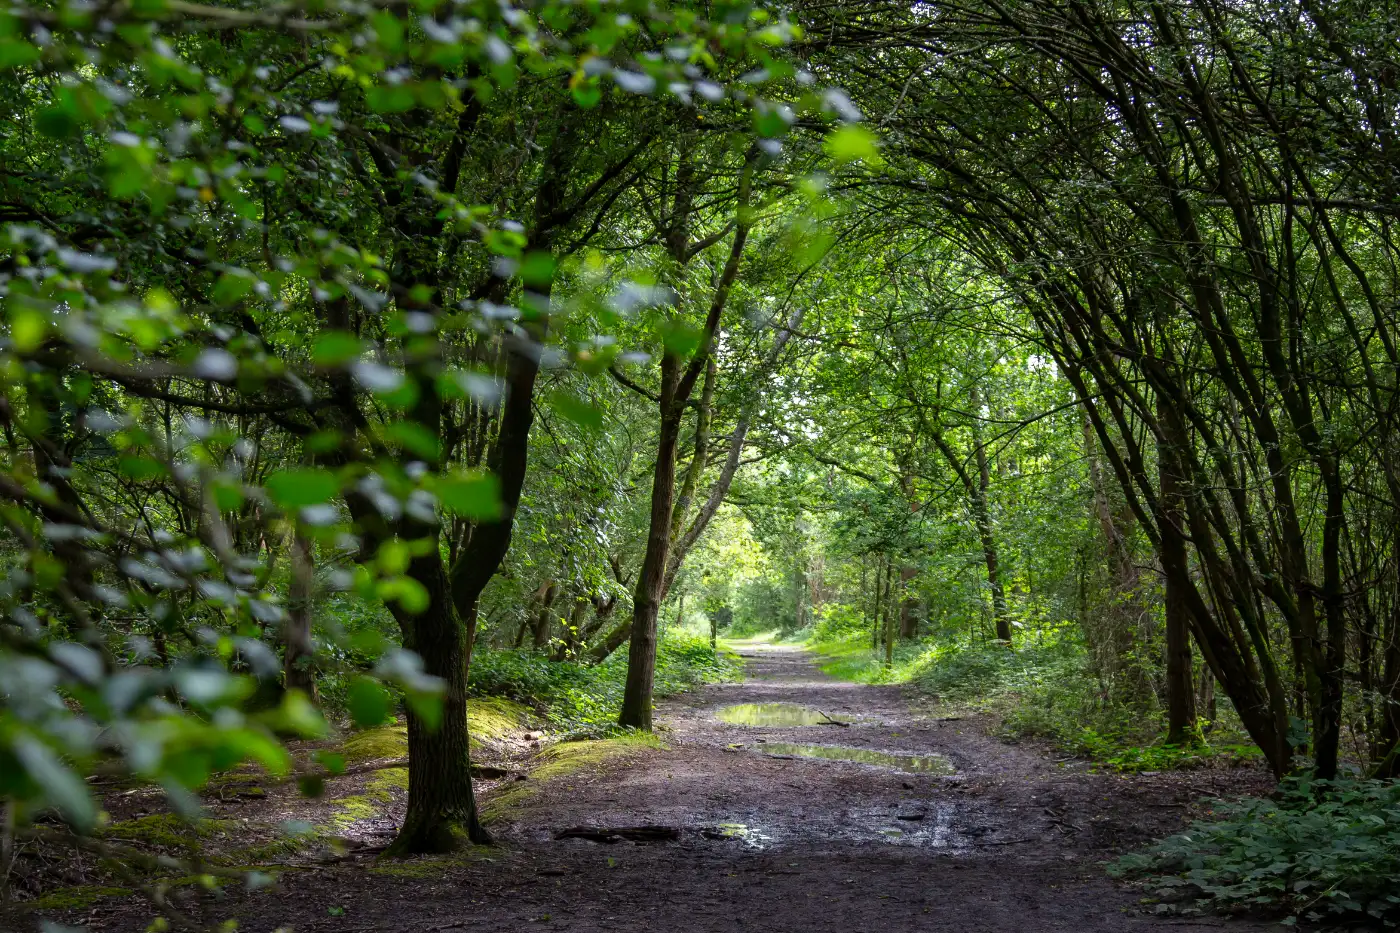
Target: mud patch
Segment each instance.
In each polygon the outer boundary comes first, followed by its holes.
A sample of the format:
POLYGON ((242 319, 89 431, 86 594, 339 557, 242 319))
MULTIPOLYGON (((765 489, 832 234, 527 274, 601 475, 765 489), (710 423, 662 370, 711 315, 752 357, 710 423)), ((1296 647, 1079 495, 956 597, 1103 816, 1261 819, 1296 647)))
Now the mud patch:
POLYGON ((813 708, 789 703, 774 702, 738 704, 721 709, 716 715, 721 721, 734 725, 753 727, 773 727, 778 728, 800 726, 835 725, 850 725, 813 708))
POLYGON ((791 756, 844 761, 914 773, 942 775, 954 775, 957 770, 948 757, 938 754, 913 755, 893 753, 856 747, 796 744, 776 742, 768 742, 763 745, 761 751, 769 756, 791 756))

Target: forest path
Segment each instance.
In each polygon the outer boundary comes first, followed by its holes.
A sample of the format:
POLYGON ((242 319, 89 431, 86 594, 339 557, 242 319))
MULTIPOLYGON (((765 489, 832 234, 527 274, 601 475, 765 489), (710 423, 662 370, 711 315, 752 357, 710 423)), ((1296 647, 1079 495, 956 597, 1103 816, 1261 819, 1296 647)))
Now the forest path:
POLYGON ((822 675, 811 655, 794 646, 741 645, 747 668, 743 682, 711 686, 660 705, 659 720, 668 749, 646 752, 622 764, 552 782, 496 830, 503 844, 498 865, 474 867, 453 915, 443 913, 446 890, 411 911, 436 915, 434 924, 399 914, 401 929, 615 931, 842 931, 956 930, 962 933, 1143 931, 1190 928, 1267 929, 1262 925, 1217 919, 1150 918, 1136 909, 1134 892, 1105 878, 1100 861, 1182 824, 1190 791, 1186 777, 1092 775, 1060 767, 1030 748, 1011 746, 988 737, 972 723, 913 710, 899 688, 842 683, 822 675), (776 742, 838 745, 900 754, 947 756, 957 774, 913 773, 862 764, 766 754, 776 742), (755 727, 725 723, 718 714, 735 704, 793 703, 850 724, 755 727), (631 827, 645 824, 677 827, 679 840, 645 845, 554 838, 559 831, 575 826, 631 827))
MULTIPOLYGON (((945 930, 961 933, 1125 933, 1188 928, 1271 929, 1253 922, 1151 917, 1139 910, 1135 890, 1109 881, 1100 862, 1181 826, 1202 796, 1242 787, 1247 774, 1206 772, 1119 776, 1057 764, 1032 745, 1013 746, 989 737, 978 723, 913 705, 900 688, 840 683, 822 674, 813 656, 797 647, 743 644, 746 674, 741 682, 709 686, 659 705, 658 730, 665 746, 623 745, 626 752, 569 772, 546 762, 526 782, 498 784, 483 795, 499 845, 453 857, 387 862, 364 850, 327 864, 290 866, 276 891, 205 898, 201 914, 212 922, 236 916, 242 933, 405 933, 559 931, 563 933, 739 933, 892 933, 945 930), (951 764, 952 774, 802 757, 792 745, 839 746, 951 764), (805 709, 807 725, 745 726, 720 718, 729 708, 749 704, 788 704, 805 709), (575 827, 636 827, 642 824, 672 828, 675 839, 647 844, 556 837, 575 827)), ((146 930, 151 911, 140 898, 113 898, 76 919, 94 931, 146 930)), ((402 817, 401 801, 371 821, 392 824, 402 817)), ((558 752, 578 756, 591 746, 564 744, 558 752)))

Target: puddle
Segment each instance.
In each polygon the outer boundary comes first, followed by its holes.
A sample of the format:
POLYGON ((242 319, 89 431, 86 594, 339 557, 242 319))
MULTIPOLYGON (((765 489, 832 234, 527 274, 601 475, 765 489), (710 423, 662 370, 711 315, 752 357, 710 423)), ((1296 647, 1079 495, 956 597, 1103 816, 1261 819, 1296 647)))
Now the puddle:
POLYGON ((763 753, 771 755, 791 755, 802 757, 849 761, 915 773, 951 775, 956 773, 956 768, 946 756, 934 754, 930 755, 905 755, 852 747, 795 744, 768 742, 763 747, 763 753))
POLYGON ((887 810, 857 810, 851 812, 851 820, 844 834, 848 839, 873 839, 894 846, 943 850, 952 853, 964 852, 968 849, 955 828, 954 809, 951 804, 939 804, 914 812, 905 811, 892 816, 887 810))
POLYGON ((759 727, 776 727, 830 725, 836 720, 817 710, 795 704, 774 702, 743 704, 727 707, 719 711, 718 718, 724 722, 737 725, 759 727))
POLYGON ((770 841, 770 837, 743 823, 721 823, 716 826, 699 831, 702 837, 714 840, 729 840, 740 841, 750 848, 761 849, 770 841))

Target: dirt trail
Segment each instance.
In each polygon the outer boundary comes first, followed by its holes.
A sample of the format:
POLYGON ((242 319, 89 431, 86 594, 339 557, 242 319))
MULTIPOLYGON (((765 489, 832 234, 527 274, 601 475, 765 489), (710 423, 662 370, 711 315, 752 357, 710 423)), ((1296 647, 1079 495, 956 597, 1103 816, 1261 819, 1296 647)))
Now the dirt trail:
POLYGON ((1203 927, 1266 928, 1214 919, 1155 919, 1139 912, 1133 891, 1106 880, 1099 862, 1117 851, 1179 826, 1185 816, 1186 780, 1164 775, 1133 779, 1068 771, 1035 752, 989 739, 971 723, 916 716, 898 688, 838 683, 821 674, 810 655, 791 647, 745 646, 746 680, 705 689, 662 706, 669 749, 626 768, 551 788, 501 833, 533 870, 479 905, 483 913, 462 923, 462 930, 519 930, 527 923, 568 931, 925 931, 1131 931, 1203 927), (776 742, 849 746, 897 753, 945 755, 957 769, 955 775, 916 774, 840 761, 767 756, 763 746, 776 742), (732 704, 793 703, 851 724, 759 728, 726 724, 716 714, 732 704), (552 841, 554 831, 578 824, 617 826, 657 824, 682 828, 681 841, 666 844, 605 846, 581 840, 552 841), (706 830, 741 823, 749 834, 714 840, 706 830))
MULTIPOLYGON (((1036 749, 992 740, 975 723, 913 710, 899 688, 845 684, 823 676, 810 655, 794 647, 745 645, 746 680, 707 688, 661 705, 663 749, 641 748, 633 755, 551 780, 529 782, 530 793, 493 826, 500 845, 470 858, 381 867, 368 857, 319 870, 286 874, 280 893, 205 905, 206 917, 238 916, 243 933, 270 933, 281 926, 302 933, 485 931, 654 931, 690 933, 956 930, 960 933, 1100 933, 1210 927, 1263 931, 1266 925, 1213 919, 1156 918, 1142 913, 1133 890, 1106 879, 1100 861, 1181 825, 1200 794, 1228 788, 1209 775, 1096 776, 1055 763, 1036 749), (901 754, 946 756, 955 774, 915 773, 842 761, 771 755, 764 749, 776 743, 836 745, 901 754), (794 703, 846 724, 758 727, 728 724, 717 715, 728 706, 755 703, 794 703), (630 827, 646 824, 677 828, 678 839, 648 844, 554 838, 561 830, 579 826, 630 827)), ((143 929, 130 902, 93 926, 109 930, 143 929)))

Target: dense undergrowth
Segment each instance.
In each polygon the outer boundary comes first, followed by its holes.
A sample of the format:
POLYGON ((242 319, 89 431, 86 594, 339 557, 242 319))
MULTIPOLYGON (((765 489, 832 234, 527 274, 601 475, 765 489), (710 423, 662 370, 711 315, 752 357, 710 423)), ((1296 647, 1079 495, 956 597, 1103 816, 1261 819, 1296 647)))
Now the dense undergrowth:
POLYGON ((1111 868, 1115 875, 1146 878, 1146 886, 1161 899, 1160 911, 1273 909, 1286 915, 1285 923, 1369 920, 1393 929, 1400 924, 1400 782, 1348 780, 1325 782, 1298 778, 1284 782, 1273 798, 1219 803, 1212 821, 1194 823, 1187 831, 1158 842, 1144 852, 1123 857, 1111 868))
POLYGON ((951 645, 930 641, 900 644, 894 649, 892 663, 887 665, 882 652, 871 649, 868 636, 820 639, 809 636, 806 643, 823 658, 821 669, 831 676, 858 682, 905 684, 924 697, 991 715, 1004 736, 1046 738, 1066 751, 1118 771, 1153 771, 1253 761, 1260 753, 1231 722, 1203 723, 1196 741, 1184 746, 1162 742, 1164 715, 1153 703, 1125 703, 1112 700, 1090 669, 1083 646, 1071 638, 1045 638, 1008 648, 997 644, 951 645))

